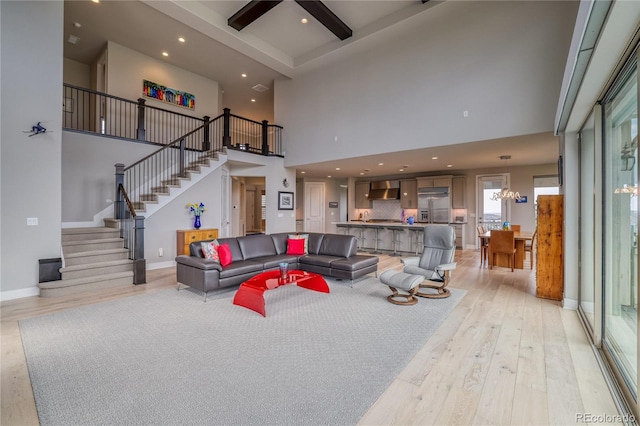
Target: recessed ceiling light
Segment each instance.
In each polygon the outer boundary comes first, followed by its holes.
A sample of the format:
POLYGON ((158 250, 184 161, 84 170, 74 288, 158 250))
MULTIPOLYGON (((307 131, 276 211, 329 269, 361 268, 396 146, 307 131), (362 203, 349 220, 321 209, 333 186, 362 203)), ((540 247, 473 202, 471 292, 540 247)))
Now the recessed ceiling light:
POLYGON ((399 169, 400 172, 404 172, 404 169, 402 168, 399 169))
POLYGON ((340 167, 336 167, 335 171, 336 170, 338 171, 342 169, 340 167))
POLYGON ((169 55, 168 52, 162 52, 162 55, 166 57, 170 56, 169 55))
POLYGON ((246 73, 242 73, 241 76, 241 77, 246 78, 247 76, 247 74, 246 73))
POLYGON ((448 167, 446 168, 451 168, 454 166, 450 164, 446 166, 448 167))
POLYGON ((251 102, 256 102, 256 100, 255 99, 251 99, 251 102))
POLYGON ((184 37, 179 37, 178 40, 179 42, 184 43, 186 41, 184 37))
POLYGON ((79 43, 80 38, 76 36, 71 34, 68 39, 68 42, 75 45, 79 43))
POLYGON ((327 178, 331 178, 333 176, 329 175, 328 174, 327 178))
POLYGON ((305 24, 308 23, 308 19, 306 18, 302 18, 301 21, 301 23, 305 24))
POLYGON ((74 22, 73 25, 76 28, 80 28, 83 26, 78 22, 74 22))
POLYGON ((96 3, 100 3, 100 0, 92 0, 92 2, 96 3))
POLYGON ((381 162, 377 164, 380 166, 383 166, 384 164, 385 163, 381 162))
POLYGON ((301 174, 306 174, 306 171, 301 171, 301 174))
POLYGON ((432 160, 437 160, 438 158, 439 157, 436 156, 432 157, 432 160))
POLYGON ((364 175, 365 173, 364 172, 360 172, 360 175, 364 175))

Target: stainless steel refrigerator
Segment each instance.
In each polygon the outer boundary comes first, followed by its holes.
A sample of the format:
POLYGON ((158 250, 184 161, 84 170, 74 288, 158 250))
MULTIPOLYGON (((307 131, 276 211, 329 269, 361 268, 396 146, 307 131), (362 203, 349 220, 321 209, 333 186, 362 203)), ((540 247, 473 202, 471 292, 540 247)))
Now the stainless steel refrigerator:
POLYGON ((433 223, 448 224, 450 221, 450 212, 449 187, 435 187, 433 188, 419 188, 418 193, 418 221, 424 223, 433 223))

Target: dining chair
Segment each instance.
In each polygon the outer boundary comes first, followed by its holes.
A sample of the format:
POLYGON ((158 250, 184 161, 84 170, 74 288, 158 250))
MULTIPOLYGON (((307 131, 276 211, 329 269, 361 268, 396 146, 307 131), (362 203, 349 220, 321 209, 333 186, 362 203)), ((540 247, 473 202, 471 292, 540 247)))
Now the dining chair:
POLYGON ((489 261, 489 267, 492 268, 495 264, 496 255, 503 254, 510 258, 511 271, 514 271, 516 249, 515 244, 514 231, 492 230, 489 245, 489 252, 491 255, 489 261))
POLYGON ((527 240, 524 247, 525 257, 527 252, 529 253, 530 267, 532 269, 533 269, 534 261, 534 254, 533 252, 537 235, 537 227, 530 242, 527 240))
POLYGON ((511 225, 511 230, 515 232, 515 233, 519 233, 521 230, 521 225, 511 225))
POLYGON ((483 226, 478 226, 477 228, 480 245, 481 262, 480 264, 481 268, 487 260, 488 254, 488 239, 482 235, 487 232, 485 227, 483 226))

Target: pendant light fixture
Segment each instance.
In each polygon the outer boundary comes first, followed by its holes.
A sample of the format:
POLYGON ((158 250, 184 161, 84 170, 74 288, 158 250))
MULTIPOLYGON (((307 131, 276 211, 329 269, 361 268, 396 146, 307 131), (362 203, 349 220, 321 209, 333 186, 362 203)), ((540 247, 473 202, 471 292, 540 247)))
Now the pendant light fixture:
MULTIPOLYGON (((501 191, 493 193, 489 200, 521 200, 521 195, 517 192, 512 191, 507 187, 501 189, 501 191)), ((505 171, 506 169, 506 163, 511 159, 511 155, 501 155, 500 159, 505 161, 505 171)))

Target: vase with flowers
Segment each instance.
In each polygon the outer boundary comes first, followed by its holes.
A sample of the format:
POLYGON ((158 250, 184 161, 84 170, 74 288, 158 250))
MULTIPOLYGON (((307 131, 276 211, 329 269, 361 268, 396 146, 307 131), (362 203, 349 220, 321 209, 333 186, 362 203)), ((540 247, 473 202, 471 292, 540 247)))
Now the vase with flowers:
POLYGON ((193 225, 195 229, 199 229, 201 226, 200 215, 206 211, 205 207, 203 203, 194 203, 192 204, 187 204, 187 208, 189 208, 189 211, 194 214, 194 225, 193 225))

